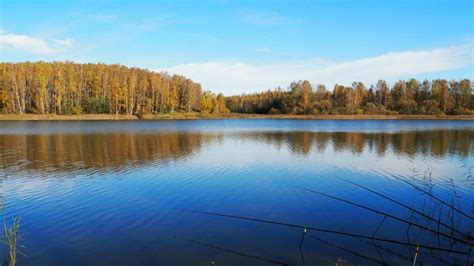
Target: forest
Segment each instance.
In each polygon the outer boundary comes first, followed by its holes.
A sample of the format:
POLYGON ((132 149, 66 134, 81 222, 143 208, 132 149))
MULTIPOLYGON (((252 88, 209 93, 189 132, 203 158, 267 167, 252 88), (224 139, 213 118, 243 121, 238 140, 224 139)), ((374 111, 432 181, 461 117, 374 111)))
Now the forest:
POLYGON ((399 80, 391 88, 385 80, 379 80, 376 85, 372 85, 368 88, 361 82, 354 82, 351 86, 335 85, 332 91, 328 90, 324 85, 318 85, 315 90, 308 80, 290 83, 289 89, 278 88, 259 93, 228 97, 227 106, 232 112, 245 113, 272 114, 377 114, 390 115, 394 114, 443 115, 473 114, 474 104, 474 98, 472 94, 472 83, 468 79, 448 81, 443 79, 438 79, 431 82, 427 80, 420 82, 414 79, 406 81, 399 80))
POLYGON ((211 114, 224 114, 229 112, 255 114, 389 114, 453 115, 464 114, 474 114, 474 98, 472 94, 473 83, 468 79, 450 81, 442 79, 418 81, 414 79, 397 81, 391 87, 385 80, 380 80, 374 85, 367 86, 361 82, 354 82, 351 87, 336 84, 331 91, 323 85, 318 85, 314 88, 309 81, 299 81, 291 83, 287 89, 279 88, 258 93, 237 95, 228 97, 203 90, 200 84, 180 75, 171 75, 138 68, 131 68, 117 64, 110 65, 102 64, 81 64, 70 62, 27 62, 23 63, 0 63, 0 114, 48 114, 69 115, 92 114, 128 114, 132 115, 183 112, 199 112, 211 114))
POLYGON ((72 114, 77 115, 85 113, 96 114, 124 114, 171 113, 177 111, 189 112, 196 111, 211 113, 223 113, 228 111, 225 106, 225 97, 221 94, 217 95, 202 90, 201 85, 182 76, 176 75, 171 76, 165 73, 159 73, 137 68, 129 68, 123 65, 89 64, 78 64, 70 62, 55 62, 51 63, 41 62, 33 63, 28 62, 24 63, 0 63, 0 112, 10 114, 23 114, 27 113, 42 114, 72 114))

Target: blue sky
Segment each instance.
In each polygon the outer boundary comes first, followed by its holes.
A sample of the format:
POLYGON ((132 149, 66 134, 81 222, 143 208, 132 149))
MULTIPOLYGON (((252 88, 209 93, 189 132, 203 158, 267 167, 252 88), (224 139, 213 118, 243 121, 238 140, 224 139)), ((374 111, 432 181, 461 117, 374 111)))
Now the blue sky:
POLYGON ((185 75, 202 84, 204 88, 228 94, 257 91, 281 86, 286 87, 292 80, 309 79, 313 84, 323 83, 332 88, 335 83, 349 84, 356 80, 371 83, 381 78, 390 81, 409 78, 473 78, 473 0, 403 0, 383 1, 379 0, 271 1, 139 1, 40 1, 2 0, 0 4, 1 12, 1 62, 70 60, 80 62, 95 62, 116 63, 185 75))

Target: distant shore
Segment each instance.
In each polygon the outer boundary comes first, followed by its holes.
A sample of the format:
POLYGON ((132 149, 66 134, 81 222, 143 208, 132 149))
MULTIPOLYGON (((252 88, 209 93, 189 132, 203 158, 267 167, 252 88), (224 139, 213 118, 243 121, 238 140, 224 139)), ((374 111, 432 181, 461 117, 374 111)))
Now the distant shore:
POLYGON ((76 120, 185 120, 208 119, 287 119, 310 120, 474 120, 474 115, 453 115, 449 116, 445 115, 297 115, 279 114, 275 115, 265 114, 250 114, 232 113, 223 115, 203 114, 195 112, 196 113, 177 113, 155 114, 145 115, 139 116, 135 115, 95 114, 69 115, 58 115, 18 114, 0 114, 0 121, 46 121, 57 120, 55 121, 65 120, 69 121, 76 120))

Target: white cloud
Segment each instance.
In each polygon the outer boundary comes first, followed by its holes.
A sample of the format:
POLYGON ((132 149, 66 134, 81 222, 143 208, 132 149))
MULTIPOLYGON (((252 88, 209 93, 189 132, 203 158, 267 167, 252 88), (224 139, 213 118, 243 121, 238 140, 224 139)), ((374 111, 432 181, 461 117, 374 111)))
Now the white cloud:
POLYGON ((43 40, 25 35, 19 35, 8 33, 4 34, 0 35, 0 44, 2 49, 10 49, 30 52, 36 54, 53 54, 53 49, 49 47, 49 45, 43 40))
POLYGON ((74 46, 73 40, 68 38, 64 39, 59 39, 45 40, 38 38, 25 35, 9 33, 3 30, 0 34, 0 50, 14 50, 26 52, 34 54, 43 55, 51 55, 57 52, 70 48, 74 46))
POLYGON ((253 64, 245 62, 205 62, 176 65, 165 70, 171 73, 182 74, 202 84, 204 88, 223 93, 227 95, 258 91, 275 88, 279 86, 284 87, 288 86, 292 81, 305 79, 309 80, 314 84, 325 84, 332 87, 335 83, 350 85, 353 81, 362 81, 368 83, 374 83, 379 79, 390 79, 412 77, 422 74, 432 73, 457 69, 472 65, 472 43, 440 49, 396 52, 389 53, 374 57, 344 62, 338 62, 317 58, 307 60, 283 62, 272 64, 253 64))

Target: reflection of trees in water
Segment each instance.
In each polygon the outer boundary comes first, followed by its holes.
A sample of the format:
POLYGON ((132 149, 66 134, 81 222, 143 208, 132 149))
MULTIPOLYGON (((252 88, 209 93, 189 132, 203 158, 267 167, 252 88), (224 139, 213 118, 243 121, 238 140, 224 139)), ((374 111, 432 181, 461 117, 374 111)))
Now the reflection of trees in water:
POLYGON ((339 151, 350 151, 359 154, 367 150, 375 152, 380 156, 384 156, 389 149, 398 155, 408 155, 412 156, 417 154, 439 156, 444 156, 448 154, 455 154, 465 157, 471 155, 473 151, 472 146, 472 140, 474 140, 474 131, 468 130, 438 130, 434 131, 425 131, 390 133, 374 133, 352 132, 262 132, 238 133, 238 137, 251 139, 280 147, 287 146, 293 152, 297 154, 307 154, 314 149, 318 151, 323 151, 329 148, 339 151))
POLYGON ((0 136, 0 154, 1 164, 6 168, 20 166, 20 169, 41 169, 45 167, 50 167, 54 170, 60 170, 64 171, 81 168, 108 169, 106 168, 119 169, 124 165, 133 164, 143 164, 155 161, 162 162, 182 159, 200 149, 202 142, 208 137, 202 134, 180 133, 142 134, 138 135, 119 133, 112 133, 108 134, 69 134, 47 135, 12 135, 0 136))
POLYGON ((295 154, 308 154, 313 150, 322 152, 328 149, 333 149, 339 151, 348 151, 359 154, 365 151, 375 152, 380 156, 384 156, 388 150, 398 155, 407 155, 412 156, 418 154, 426 155, 443 156, 447 154, 456 154, 464 157, 472 155, 473 149, 474 130, 436 130, 395 133, 327 132, 253 132, 223 133, 177 132, 167 132, 152 134, 103 133, 99 134, 62 134, 6 135, 0 136, 0 162, 3 168, 19 167, 19 169, 42 169, 46 167, 63 171, 85 168, 90 169, 120 169, 125 165, 135 164, 162 163, 184 159, 200 150, 204 143, 216 143, 221 144, 225 142, 226 137, 232 137, 240 140, 258 142, 279 147, 286 147, 295 154))

